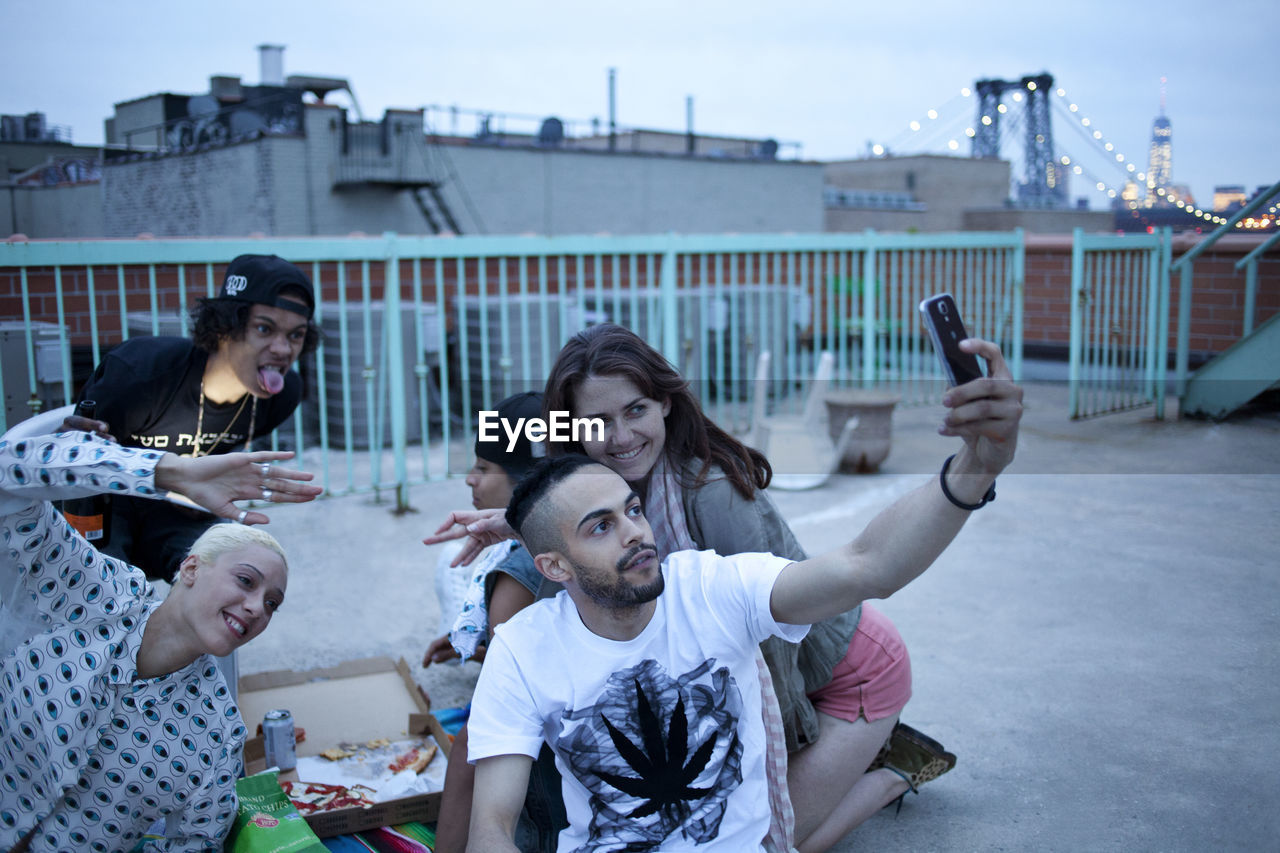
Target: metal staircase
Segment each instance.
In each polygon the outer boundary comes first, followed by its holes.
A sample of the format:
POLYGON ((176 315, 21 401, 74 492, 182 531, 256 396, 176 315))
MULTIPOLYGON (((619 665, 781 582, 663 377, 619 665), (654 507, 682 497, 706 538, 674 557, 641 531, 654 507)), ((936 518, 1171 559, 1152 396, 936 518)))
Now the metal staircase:
POLYGON ((438 235, 447 231, 459 236, 463 231, 443 192, 445 177, 439 163, 431 155, 430 146, 422 131, 420 113, 389 110, 383 120, 375 122, 342 123, 340 151, 333 186, 334 191, 357 191, 374 189, 394 193, 408 192, 431 232, 438 235))
POLYGON ((1246 284, 1243 337, 1230 347, 1200 367, 1194 374, 1188 375, 1188 345, 1194 259, 1225 234, 1232 232, 1237 222, 1245 218, 1280 194, 1280 181, 1257 196, 1223 225, 1173 263, 1170 269, 1180 271, 1178 331, 1176 362, 1179 410, 1182 415, 1223 418, 1270 388, 1280 386, 1280 315, 1275 315, 1255 329, 1253 325, 1257 286, 1257 266, 1259 258, 1280 241, 1280 233, 1273 235, 1236 263, 1236 269, 1246 269, 1246 284))
POLYGON ((446 230, 456 235, 462 234, 462 230, 447 203, 441 191, 441 187, 438 183, 432 182, 411 189, 415 203, 434 234, 439 234, 446 230))
POLYGON ((1252 332, 1206 363, 1190 376, 1180 402, 1180 413, 1185 416, 1224 417, 1270 388, 1280 387, 1280 314, 1276 314, 1252 332))

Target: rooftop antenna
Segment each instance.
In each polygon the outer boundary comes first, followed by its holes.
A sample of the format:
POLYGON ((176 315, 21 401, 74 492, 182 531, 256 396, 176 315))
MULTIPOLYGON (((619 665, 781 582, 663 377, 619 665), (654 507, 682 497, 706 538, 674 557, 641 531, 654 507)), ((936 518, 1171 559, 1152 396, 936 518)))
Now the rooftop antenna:
POLYGON ((1166 112, 1166 88, 1167 78, 1163 76, 1160 79, 1160 114, 1163 116, 1166 112))

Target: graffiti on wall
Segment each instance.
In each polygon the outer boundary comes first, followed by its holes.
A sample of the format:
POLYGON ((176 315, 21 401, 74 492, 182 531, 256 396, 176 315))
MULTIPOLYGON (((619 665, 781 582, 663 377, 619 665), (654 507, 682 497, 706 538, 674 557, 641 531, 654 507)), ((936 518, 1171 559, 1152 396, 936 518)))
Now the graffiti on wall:
POLYGON ((25 186, 54 186, 65 184, 89 183, 101 180, 101 163, 92 159, 82 157, 53 159, 46 163, 28 170, 17 177, 15 183, 25 186))
POLYGON ((278 87, 245 87, 246 100, 226 107, 215 97, 209 94, 168 99, 165 110, 164 147, 171 151, 189 152, 268 135, 299 134, 303 132, 301 90, 278 87))

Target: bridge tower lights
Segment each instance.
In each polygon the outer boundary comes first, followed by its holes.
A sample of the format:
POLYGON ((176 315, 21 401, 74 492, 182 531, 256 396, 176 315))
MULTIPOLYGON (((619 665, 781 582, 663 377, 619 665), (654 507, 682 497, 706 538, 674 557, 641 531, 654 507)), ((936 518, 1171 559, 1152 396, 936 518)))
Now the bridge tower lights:
POLYGON ((973 158, 992 159, 1000 156, 1000 120, 1002 95, 1009 90, 1019 90, 1027 97, 1023 179, 1018 186, 1018 201, 1024 207, 1061 207, 1067 204, 1066 184, 1055 159, 1049 97, 1053 87, 1053 76, 1043 72, 1037 75, 1026 75, 1019 81, 988 79, 976 81, 977 107, 972 152, 973 158))
POLYGON ((975 132, 972 145, 972 157, 978 159, 998 159, 1000 145, 999 122, 1000 113, 999 106, 1004 89, 1009 85, 1006 81, 991 79, 977 81, 974 86, 977 94, 977 115, 975 121, 975 132))
POLYGON ((1024 150, 1024 181, 1019 188, 1020 199, 1027 207, 1061 207, 1066 205, 1066 188, 1058 171, 1054 151, 1049 97, 1053 87, 1053 77, 1046 73, 1032 76, 1024 76, 1020 82, 1028 101, 1026 109, 1026 132, 1024 150))

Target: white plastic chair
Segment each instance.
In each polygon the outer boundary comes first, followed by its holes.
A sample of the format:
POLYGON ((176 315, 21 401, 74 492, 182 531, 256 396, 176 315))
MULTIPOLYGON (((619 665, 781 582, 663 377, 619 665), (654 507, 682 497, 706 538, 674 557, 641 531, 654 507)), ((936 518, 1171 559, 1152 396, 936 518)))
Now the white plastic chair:
POLYGON ((784 490, 805 490, 822 486, 836 470, 857 425, 857 418, 851 418, 846 422, 837 441, 833 443, 829 436, 824 398, 834 374, 835 355, 825 351, 821 354, 818 366, 809 388, 801 414, 797 416, 766 416, 766 390, 772 354, 767 350, 761 352, 757 362, 753 419, 752 445, 765 454, 774 470, 772 486, 784 490))

